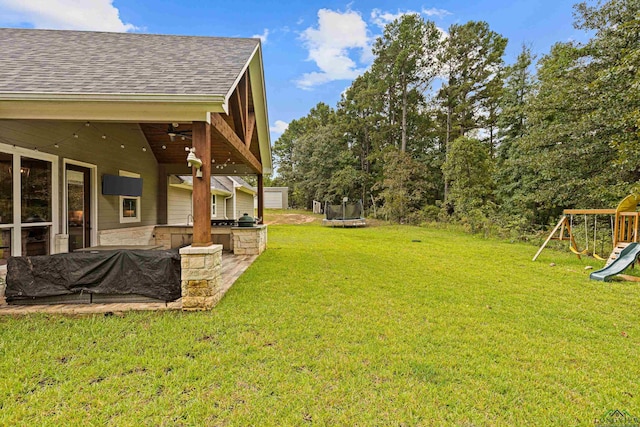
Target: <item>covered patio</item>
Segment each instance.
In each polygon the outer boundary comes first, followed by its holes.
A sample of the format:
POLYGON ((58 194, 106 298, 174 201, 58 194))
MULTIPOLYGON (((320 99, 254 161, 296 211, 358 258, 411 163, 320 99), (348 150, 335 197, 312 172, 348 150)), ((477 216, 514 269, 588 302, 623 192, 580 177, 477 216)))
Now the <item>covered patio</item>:
MULTIPOLYGON (((263 174, 271 172, 271 155, 261 47, 259 39, 244 39, 18 29, 0 29, 0 46, 5 54, 0 60, 0 179, 0 228, 3 265, 9 256, 33 256, 57 254, 105 245, 155 245, 175 247, 156 236, 157 227, 167 224, 167 192, 169 175, 193 175, 193 225, 189 232, 190 245, 180 249, 182 268, 182 309, 210 309, 222 297, 235 273, 243 268, 229 268, 252 262, 259 253, 246 252, 240 261, 222 255, 222 247, 212 243, 211 215, 212 201, 210 175, 253 175, 257 189, 257 252, 266 249, 266 227, 261 224, 263 216, 263 174)), ((238 237, 245 244, 248 238, 238 237)))

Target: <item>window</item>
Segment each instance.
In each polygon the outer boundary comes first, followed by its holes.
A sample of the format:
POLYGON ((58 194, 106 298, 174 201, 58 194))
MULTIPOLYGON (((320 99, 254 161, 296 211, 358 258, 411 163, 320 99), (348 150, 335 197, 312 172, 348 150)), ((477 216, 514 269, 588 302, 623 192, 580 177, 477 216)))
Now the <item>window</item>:
POLYGON ((216 217, 216 194, 212 195, 211 210, 211 217, 212 219, 216 217))
POLYGON ((51 189, 52 187, 52 173, 51 163, 47 161, 22 157, 20 170, 21 180, 21 217, 22 223, 31 223, 52 222, 52 217, 51 189))
MULTIPOLYGON (((127 223, 140 222, 141 220, 140 214, 141 208, 141 197, 123 196, 119 196, 120 206, 120 223, 127 223)), ((140 178, 140 174, 119 170, 119 176, 134 178, 140 178)))
POLYGON ((13 223, 13 178, 12 174, 13 158, 13 154, 4 153, 0 153, 0 224, 9 224, 13 223))
POLYGON ((123 218, 137 218, 137 206, 138 202, 137 198, 133 198, 123 197, 123 218))

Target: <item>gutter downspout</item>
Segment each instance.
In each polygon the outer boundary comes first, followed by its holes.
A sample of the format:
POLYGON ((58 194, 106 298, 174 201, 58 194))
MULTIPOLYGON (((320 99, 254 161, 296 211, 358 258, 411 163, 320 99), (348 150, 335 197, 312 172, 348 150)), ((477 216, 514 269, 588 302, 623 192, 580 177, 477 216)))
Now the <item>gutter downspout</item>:
POLYGON ((234 194, 233 202, 233 206, 234 218, 232 219, 236 220, 238 219, 237 216, 237 188, 238 186, 236 182, 232 179, 233 183, 233 196, 234 194))
POLYGON ((233 212, 234 220, 237 220, 237 188, 239 188, 243 186, 241 185, 235 181, 232 177, 228 178, 232 181, 233 185, 232 191, 234 199, 233 200, 233 212))
POLYGON ((227 215, 227 200, 233 197, 233 194, 224 199, 224 219, 229 219, 227 215))

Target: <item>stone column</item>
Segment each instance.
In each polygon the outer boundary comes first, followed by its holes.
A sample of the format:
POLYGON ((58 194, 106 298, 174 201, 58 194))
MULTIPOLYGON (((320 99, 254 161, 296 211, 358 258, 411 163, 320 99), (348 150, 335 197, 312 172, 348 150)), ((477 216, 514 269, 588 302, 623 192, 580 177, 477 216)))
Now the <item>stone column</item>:
POLYGON ((266 250, 267 244, 267 225, 259 225, 254 227, 232 227, 233 239, 233 250, 235 255, 259 255, 266 250))
POLYGON ((188 246, 180 249, 181 265, 182 307, 183 311, 194 311, 209 310, 215 306, 222 297, 221 259, 222 255, 222 245, 212 245, 204 247, 198 247, 188 246))

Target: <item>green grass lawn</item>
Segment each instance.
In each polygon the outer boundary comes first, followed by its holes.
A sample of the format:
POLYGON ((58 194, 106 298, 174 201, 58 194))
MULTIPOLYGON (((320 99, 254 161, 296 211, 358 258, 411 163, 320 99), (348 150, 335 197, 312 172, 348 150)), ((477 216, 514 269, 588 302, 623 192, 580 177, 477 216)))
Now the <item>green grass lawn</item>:
POLYGON ((403 226, 384 226, 359 229, 323 228, 316 223, 305 225, 276 225, 269 228, 269 249, 242 276, 212 313, 153 312, 91 317, 39 316, 0 319, 0 425, 266 425, 547 426, 592 425, 606 410, 619 409, 640 417, 639 363, 640 341, 639 284, 590 282, 584 266, 603 264, 590 258, 580 261, 570 254, 546 250, 536 263, 530 262, 536 247, 483 239, 451 231, 403 226))

